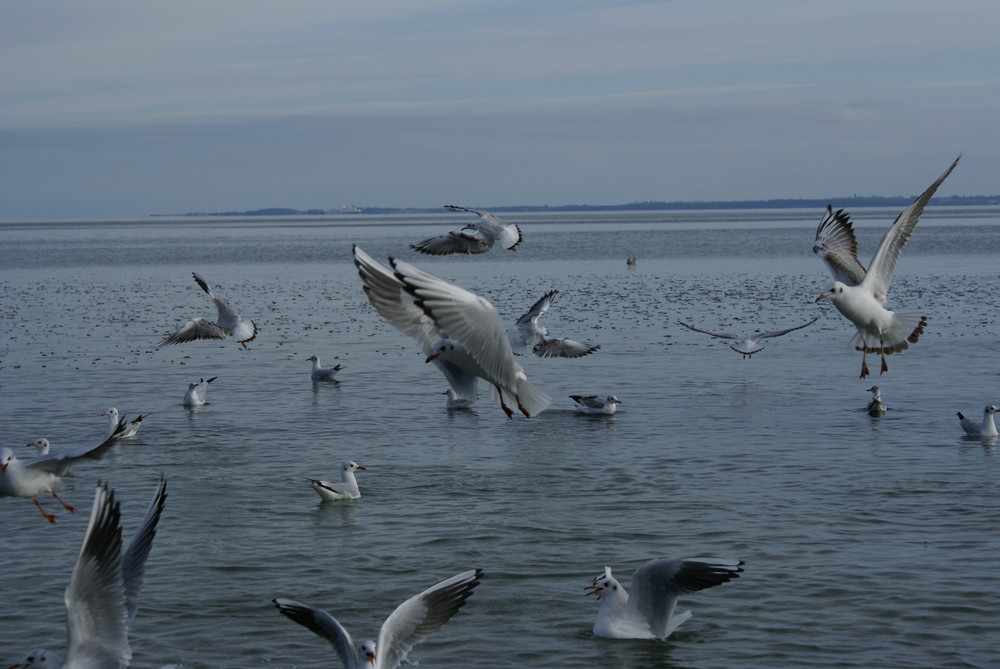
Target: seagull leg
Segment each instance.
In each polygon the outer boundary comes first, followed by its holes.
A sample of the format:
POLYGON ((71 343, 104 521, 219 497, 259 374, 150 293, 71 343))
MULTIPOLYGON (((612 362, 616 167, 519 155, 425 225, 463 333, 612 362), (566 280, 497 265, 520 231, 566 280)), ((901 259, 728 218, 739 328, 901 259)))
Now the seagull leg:
POLYGON ((888 370, 888 366, 885 358, 884 343, 880 335, 880 345, 881 365, 881 369, 880 374, 884 373, 888 370))
POLYGON ((513 411, 505 404, 502 391, 499 386, 494 384, 499 396, 501 406, 504 411, 509 419, 513 419, 513 411))
POLYGON ((43 516, 51 523, 55 523, 57 518, 53 515, 46 512, 36 497, 31 499, 40 511, 43 516))
POLYGON ((71 512, 75 512, 75 507, 66 503, 57 495, 55 491, 50 491, 51 495, 61 503, 64 508, 71 512))
POLYGON ((523 407, 520 401, 519 396, 515 395, 515 399, 517 400, 517 404, 518 408, 522 413, 525 416, 529 418, 531 417, 530 413, 523 407))
POLYGON ((863 356, 861 373, 859 378, 866 378, 869 374, 869 370, 866 363, 866 346, 863 350, 863 356))

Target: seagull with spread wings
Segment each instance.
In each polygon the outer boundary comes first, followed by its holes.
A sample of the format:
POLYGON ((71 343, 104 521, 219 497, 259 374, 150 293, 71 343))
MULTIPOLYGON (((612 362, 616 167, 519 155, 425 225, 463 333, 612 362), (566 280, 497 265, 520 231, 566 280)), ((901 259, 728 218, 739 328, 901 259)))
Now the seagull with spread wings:
POLYGON ((728 346, 733 350, 743 355, 744 359, 748 358, 764 349, 765 345, 761 340, 781 336, 796 330, 807 327, 816 321, 818 317, 802 325, 775 331, 757 332, 750 334, 741 334, 726 332, 717 332, 701 329, 678 320, 679 324, 693 331, 709 335, 713 337, 734 341, 728 346))
POLYGON ((204 318, 189 320, 183 327, 161 340, 158 347, 188 342, 201 339, 209 339, 226 340, 233 338, 246 350, 247 343, 254 340, 258 333, 257 326, 253 320, 245 320, 240 317, 239 313, 226 302, 214 294, 206 280, 196 273, 192 273, 196 282, 215 304, 218 311, 216 323, 204 318))
POLYGON ((547 329, 537 324, 540 317, 545 314, 560 292, 555 289, 548 292, 533 304, 531 308, 516 321, 515 328, 508 332, 512 347, 516 350, 529 350, 538 357, 550 357, 579 358, 595 352, 600 349, 600 345, 585 343, 566 338, 550 338, 547 329))
POLYGON ((881 374, 889 370, 884 356, 908 349, 908 344, 917 342, 927 323, 927 316, 921 312, 897 313, 886 309, 884 305, 896 264, 924 209, 938 188, 960 161, 960 154, 947 170, 906 209, 900 213, 884 236, 868 268, 864 267, 858 259, 857 242, 849 216, 842 209, 834 212, 831 206, 817 228, 813 250, 825 263, 835 279, 815 301, 830 300, 839 312, 854 324, 857 330, 851 344, 863 354, 860 378, 865 378, 870 373, 865 359, 868 353, 879 353, 881 357, 881 374))
POLYGON ((452 205, 445 205, 446 209, 473 213, 479 216, 479 220, 464 227, 460 230, 429 238, 411 246, 414 250, 431 255, 446 255, 458 253, 473 254, 485 253, 498 243, 508 250, 514 251, 523 240, 519 227, 514 224, 509 224, 486 210, 473 209, 452 205))

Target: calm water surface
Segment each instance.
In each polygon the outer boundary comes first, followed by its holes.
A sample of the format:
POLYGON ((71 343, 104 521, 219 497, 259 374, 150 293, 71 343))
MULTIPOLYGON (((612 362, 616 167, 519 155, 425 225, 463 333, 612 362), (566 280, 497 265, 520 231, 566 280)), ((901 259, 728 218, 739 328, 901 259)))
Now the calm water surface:
MULTIPOLYGON (((161 473, 170 481, 167 506, 147 567, 140 612, 131 635, 135 667, 338 667, 327 643, 276 613, 271 598, 294 597, 331 611, 358 639, 372 636, 396 603, 461 570, 481 566, 487 575, 465 608, 409 658, 424 667, 996 667, 997 573, 1000 563, 997 445, 964 438, 954 412, 978 416, 986 403, 1000 403, 1000 209, 928 210, 897 268, 889 307, 929 313, 928 332, 909 351, 889 358, 890 372, 874 378, 891 410, 878 420, 864 412, 872 379, 859 380, 860 357, 847 346, 853 328, 828 304, 813 304, 829 277, 810 249, 819 211, 509 215, 525 232, 519 252, 442 259, 417 256, 406 244, 463 224, 457 215, 0 224, 2 443, 28 458, 27 442, 46 436, 57 450, 100 440, 108 407, 148 415, 139 434, 101 462, 78 466, 62 495, 79 509, 47 524, 27 500, 0 499, 0 555, 3 559, 0 667, 41 646, 63 650, 63 594, 85 529, 95 482, 108 479, 119 493, 128 534, 143 514, 161 473), (533 419, 507 420, 484 387, 475 411, 445 411, 443 378, 412 341, 386 324, 366 302, 349 256, 352 242, 379 258, 398 256, 489 298, 510 323, 548 289, 562 292, 543 322, 553 333, 603 344, 599 353, 580 360, 521 359, 530 379, 554 398, 552 407, 533 419), (607 640, 590 634, 597 605, 583 589, 608 564, 625 582, 634 567, 655 556, 737 556, 747 561, 742 579, 681 599, 695 616, 666 642, 607 640), (231 343, 198 342, 157 351, 156 341, 191 317, 215 315, 190 272, 202 274, 262 331, 248 352, 231 343), (800 324, 818 315, 817 324, 779 339, 748 361, 723 343, 683 329, 677 320, 716 330, 770 329, 800 324), (333 478, 345 458, 361 463, 362 500, 322 504, 302 477, 333 478), (578 415, 567 395, 614 392, 624 403, 614 418, 578 415), (344 365, 339 383, 313 384, 307 357, 344 365), (189 381, 217 375, 200 410, 180 406, 189 381)), ((853 211, 866 261, 897 211, 853 211)))

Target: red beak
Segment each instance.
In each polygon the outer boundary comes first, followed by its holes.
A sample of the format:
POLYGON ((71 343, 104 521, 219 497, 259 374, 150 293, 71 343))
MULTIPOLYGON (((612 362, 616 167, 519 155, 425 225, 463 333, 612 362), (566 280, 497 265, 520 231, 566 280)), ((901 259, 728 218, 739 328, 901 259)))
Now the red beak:
POLYGON ((585 596, 593 595, 602 592, 604 588, 596 585, 591 585, 584 588, 589 591, 585 593, 585 596))
POLYGON ((428 363, 434 360, 439 356, 435 353, 430 355, 425 359, 425 363, 428 363))

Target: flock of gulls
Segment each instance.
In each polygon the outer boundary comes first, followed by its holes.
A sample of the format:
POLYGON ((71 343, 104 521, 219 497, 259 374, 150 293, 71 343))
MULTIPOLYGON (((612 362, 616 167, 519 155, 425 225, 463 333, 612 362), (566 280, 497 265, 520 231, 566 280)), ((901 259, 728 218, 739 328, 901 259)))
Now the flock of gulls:
MULTIPOLYGON (((600 345, 551 336, 538 322, 560 293, 549 290, 507 330, 497 310, 486 299, 395 257, 382 264, 355 244, 352 254, 367 300, 386 321, 418 342, 428 362, 433 362, 448 383, 446 407, 457 410, 474 406, 479 379, 489 385, 506 416, 534 417, 549 406, 552 398, 531 383, 516 356, 581 358, 599 351, 600 345)), ((39 650, 31 652, 11 669, 63 667, 99 669, 127 667, 132 655, 127 635, 137 611, 144 570, 166 499, 166 480, 161 480, 143 520, 128 544, 123 546, 120 505, 107 483, 98 483, 88 527, 64 598, 68 616, 65 655, 39 650)), ((884 236, 867 269, 859 262, 855 235, 848 214, 829 208, 818 226, 813 250, 829 268, 834 280, 816 301, 827 300, 857 328, 851 344, 862 354, 861 378, 868 377, 867 354, 880 355, 880 374, 889 371, 885 356, 903 351, 923 333, 928 318, 920 312, 898 313, 885 309, 887 293, 899 256, 934 192, 956 166, 961 156, 897 218, 884 236)), ((689 611, 675 613, 678 597, 735 580, 743 571, 743 561, 729 557, 655 558, 633 571, 628 592, 607 567, 584 589, 601 601, 592 631, 597 636, 622 639, 665 639, 692 615, 689 611)), ((445 624, 468 601, 484 575, 482 569, 471 569, 447 578, 402 602, 384 621, 375 639, 356 645, 347 631, 330 613, 296 600, 277 598, 272 601, 280 613, 328 641, 346 669, 393 669, 404 661, 413 646, 445 624)), ((44 509, 38 497, 47 492, 67 510, 75 510, 55 492, 69 468, 102 458, 118 441, 135 436, 144 416, 129 420, 112 407, 106 413, 110 428, 98 444, 54 453, 44 438, 27 445, 38 448, 37 456, 22 460, 8 447, 0 447, 0 496, 31 499, 46 519, 54 523, 57 517, 44 509)), ((414 250, 431 255, 484 253, 496 246, 513 251, 525 240, 520 229, 483 210, 448 205, 449 210, 474 213, 479 219, 461 229, 411 245, 414 250)), ((216 295, 206 280, 195 272, 194 279, 217 307, 217 319, 195 318, 161 340, 159 346, 184 344, 200 340, 234 340, 244 348, 258 336, 258 326, 216 295)), ((711 331, 681 322, 685 328, 730 342, 730 348, 748 359, 764 349, 764 341, 807 327, 817 318, 800 325, 750 334, 711 331)), ((307 480, 323 501, 356 500, 362 496, 354 473, 366 469, 354 461, 344 461, 339 481, 307 480)), ((581 413, 613 415, 622 402, 615 394, 570 396, 581 413)), ((967 435, 995 440, 997 406, 988 405, 980 423, 957 414, 967 435)), ((190 384, 182 402, 188 406, 204 405, 211 377, 190 384)), ((313 381, 334 381, 342 365, 324 369, 317 355, 311 357, 313 381)), ((866 411, 875 417, 888 409, 876 384, 866 411)))

